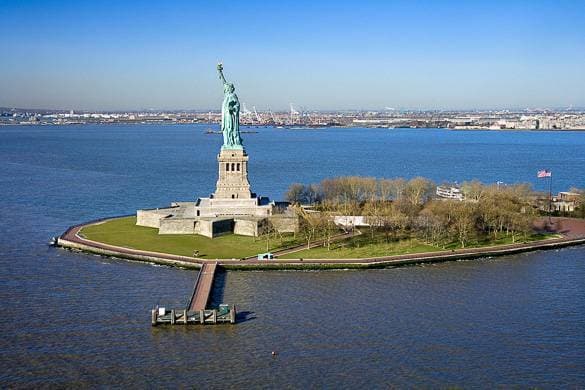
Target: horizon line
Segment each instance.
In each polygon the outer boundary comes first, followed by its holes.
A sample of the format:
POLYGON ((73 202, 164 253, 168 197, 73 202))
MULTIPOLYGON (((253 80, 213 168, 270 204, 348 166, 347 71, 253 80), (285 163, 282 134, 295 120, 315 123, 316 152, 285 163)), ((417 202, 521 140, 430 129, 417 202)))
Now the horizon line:
MULTIPOLYGON (((433 108, 427 107, 419 108, 410 107, 394 108, 390 109, 386 107, 340 108, 323 108, 319 109, 309 108, 298 105, 296 111, 307 112, 388 112, 388 113, 409 111, 428 112, 438 111, 447 112, 480 112, 503 111, 534 111, 538 112, 547 111, 562 112, 581 111, 585 111, 585 106, 556 107, 552 106, 544 107, 523 107, 513 106, 487 107, 453 108, 433 108)), ((104 112, 192 112, 196 113, 221 112, 221 108, 124 108, 106 109, 54 108, 32 107, 23 107, 0 105, 0 110, 41 111, 65 111, 84 112, 89 113, 104 112)), ((289 113, 291 109, 279 110, 268 109, 257 109, 257 111, 264 112, 271 111, 275 113, 289 113)))

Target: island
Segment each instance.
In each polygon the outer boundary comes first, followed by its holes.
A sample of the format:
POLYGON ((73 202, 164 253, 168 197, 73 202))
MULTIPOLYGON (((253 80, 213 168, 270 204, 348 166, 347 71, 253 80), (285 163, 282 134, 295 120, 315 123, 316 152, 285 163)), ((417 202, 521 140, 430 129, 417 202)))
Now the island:
MULTIPOLYGON (((585 219, 550 217, 552 194, 548 198, 548 216, 542 216, 543 206, 527 185, 488 185, 473 180, 459 188, 437 186, 426 178, 416 177, 409 180, 398 178, 341 177, 325 179, 319 183, 292 183, 284 201, 273 201, 252 192, 248 175, 249 158, 243 143, 239 124, 240 106, 234 85, 226 80, 221 63, 216 68, 224 90, 221 120, 222 144, 217 155, 218 175, 215 192, 206 197, 198 197, 191 201, 174 201, 167 207, 137 210, 135 215, 96 220, 71 227, 54 242, 61 247, 120 258, 181 267, 201 269, 189 305, 179 309, 156 308, 152 312, 152 324, 236 323, 235 305, 207 308, 215 273, 219 267, 234 270, 279 269, 323 269, 378 268, 506 255, 539 249, 549 249, 585 243, 585 219)), ((564 193, 573 197, 582 193, 564 193)))
POLYGON ((466 197, 441 198, 434 195, 435 184, 421 176, 410 180, 349 177, 326 179, 317 184, 292 183, 285 201, 273 201, 252 192, 248 176, 249 157, 243 144, 240 128, 240 105, 234 84, 226 81, 221 63, 216 66, 224 95, 221 107, 221 131, 224 139, 217 156, 218 176, 215 193, 186 202, 176 201, 165 207, 137 211, 136 215, 95 221, 73 227, 56 240, 60 246, 124 258, 196 268, 207 262, 216 262, 226 268, 250 269, 265 268, 323 268, 376 267, 489 256, 582 243, 585 238, 582 219, 543 219, 531 199, 533 195, 525 185, 500 186, 471 182, 465 188, 466 197))

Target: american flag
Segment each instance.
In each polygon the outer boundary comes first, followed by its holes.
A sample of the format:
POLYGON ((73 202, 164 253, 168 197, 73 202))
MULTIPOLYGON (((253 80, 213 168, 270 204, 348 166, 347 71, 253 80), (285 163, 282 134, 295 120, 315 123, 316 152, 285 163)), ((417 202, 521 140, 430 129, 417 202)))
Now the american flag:
POLYGON ((539 170, 537 173, 537 178, 540 178, 551 177, 552 175, 551 171, 545 170, 539 170))

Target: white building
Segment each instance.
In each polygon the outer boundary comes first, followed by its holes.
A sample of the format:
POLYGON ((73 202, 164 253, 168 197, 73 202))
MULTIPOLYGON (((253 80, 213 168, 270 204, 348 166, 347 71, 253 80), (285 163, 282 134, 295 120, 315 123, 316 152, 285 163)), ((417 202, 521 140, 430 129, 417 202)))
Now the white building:
POLYGON ((448 186, 437 186, 436 191, 436 195, 442 198, 460 200, 460 201, 464 200, 464 196, 460 189, 456 187, 451 186, 447 187, 448 186))

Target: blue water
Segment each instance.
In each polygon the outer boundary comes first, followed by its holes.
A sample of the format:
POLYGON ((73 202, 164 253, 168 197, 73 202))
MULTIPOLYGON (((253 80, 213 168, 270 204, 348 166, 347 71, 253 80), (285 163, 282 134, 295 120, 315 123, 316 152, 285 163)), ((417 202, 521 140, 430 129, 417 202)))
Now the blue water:
MULTIPOLYGON (((73 253, 45 246, 48 239, 74 224, 98 217, 131 213, 138 208, 155 207, 210 194, 214 189, 221 136, 203 134, 208 126, 106 126, 0 127, 0 302, 4 302, 0 333, 0 384, 7 386, 177 386, 211 388, 240 387, 335 387, 442 386, 483 387, 504 386, 585 387, 585 247, 473 261, 370 271, 304 272, 230 272, 222 275, 215 291, 215 300, 236 303, 249 319, 234 326, 151 328, 148 313, 154 304, 183 305, 192 287, 196 272, 73 253)), ((528 182, 543 190, 546 184, 536 180, 537 169, 552 169, 554 191, 585 186, 585 133, 441 131, 437 130, 326 129, 298 131, 258 127, 258 134, 243 134, 250 161, 250 175, 253 191, 279 200, 291 182, 316 182, 335 175, 364 175, 382 177, 426 176, 438 182, 477 179, 487 182, 528 182)))

